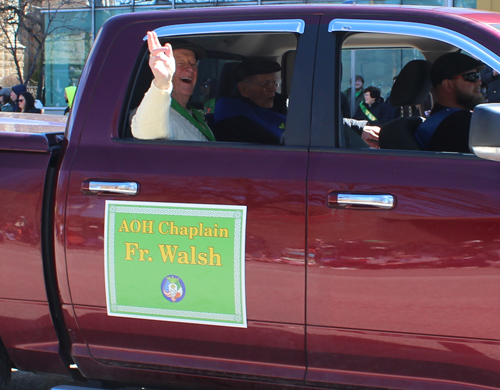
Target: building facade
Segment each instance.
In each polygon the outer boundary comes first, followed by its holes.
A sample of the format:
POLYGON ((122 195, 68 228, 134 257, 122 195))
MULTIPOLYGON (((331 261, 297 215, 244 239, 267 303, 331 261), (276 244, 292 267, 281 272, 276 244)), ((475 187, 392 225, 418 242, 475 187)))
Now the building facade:
MULTIPOLYGON (((66 0, 66 3, 58 3, 50 8, 47 2, 44 11, 46 28, 50 33, 47 38, 45 46, 44 61, 45 82, 44 89, 44 102, 46 107, 65 107, 64 94, 64 88, 69 85, 77 85, 80 75, 96 34, 104 22, 112 16, 123 13, 147 11, 163 9, 194 7, 205 7, 239 5, 263 5, 281 3, 300 3, 317 2, 322 0, 172 0, 107 0, 72 1, 66 0)), ((496 10, 500 5, 500 1, 496 0, 348 0, 360 4, 385 4, 451 6, 496 10)), ((347 0, 327 0, 328 3, 343 3, 347 0)))

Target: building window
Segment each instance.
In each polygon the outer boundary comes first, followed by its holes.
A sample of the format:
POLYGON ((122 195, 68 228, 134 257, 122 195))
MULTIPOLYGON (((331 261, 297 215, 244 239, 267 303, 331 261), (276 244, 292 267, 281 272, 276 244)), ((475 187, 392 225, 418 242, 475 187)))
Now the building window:
POLYGON ((477 0, 454 0, 454 6, 457 7, 473 8, 477 8, 477 0))
MULTIPOLYGON (((91 47, 93 38, 104 22, 112 16, 120 13, 131 12, 149 11, 155 9, 163 9, 172 7, 172 0, 95 0, 93 10, 91 1, 77 0, 58 10, 56 17, 51 26, 52 33, 48 36, 45 46, 45 57, 44 62, 45 75, 44 104, 49 107, 65 107, 64 94, 64 87, 71 85, 76 85, 91 47)), ((318 2, 339 3, 408 5, 441 6, 450 6, 476 8, 478 0, 299 0, 299 2, 310 3, 318 2)), ((294 0, 174 0, 173 8, 215 5, 222 5, 234 3, 243 4, 266 4, 278 1, 281 3, 294 2, 294 0)), ((392 78, 388 75, 387 80, 381 79, 385 84, 380 87, 390 86, 392 78)), ((46 9, 46 25, 48 25, 48 16, 51 12, 46 9)), ((342 83, 348 83, 347 74, 342 83)))
MULTIPOLYGON (((92 16, 90 10, 79 10, 77 11, 65 12, 59 11, 53 20, 51 25, 53 32, 48 35, 45 45, 45 100, 44 105, 50 107, 67 107, 64 98, 64 88, 71 85, 77 85, 79 79, 91 46, 91 33, 90 29, 92 16)), ((49 17, 46 13, 46 20, 49 17)))

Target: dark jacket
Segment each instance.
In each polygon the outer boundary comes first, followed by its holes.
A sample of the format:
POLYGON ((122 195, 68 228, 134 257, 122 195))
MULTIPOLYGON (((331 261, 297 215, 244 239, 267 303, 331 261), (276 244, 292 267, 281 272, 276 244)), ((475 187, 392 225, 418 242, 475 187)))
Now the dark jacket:
POLYGON ((393 119, 394 115, 394 108, 384 103, 382 99, 375 102, 369 107, 365 102, 360 103, 367 109, 378 119, 376 120, 370 120, 365 114, 359 104, 353 119, 362 120, 368 120, 369 125, 380 126, 388 122, 393 119))
MULTIPOLYGON (((449 115, 439 124, 430 140, 426 150, 433 151, 443 151, 465 153, 470 153, 469 144, 469 133, 472 114, 469 110, 459 110, 449 115)), ((441 110, 447 108, 437 103, 436 102, 430 116, 441 110)))
POLYGON ((36 113, 41 114, 41 110, 36 108, 37 107, 33 107, 26 112, 28 113, 36 113))
POLYGON ((487 90, 486 97, 488 102, 492 103, 496 103, 500 102, 500 75, 493 76, 493 68, 488 67, 481 72, 481 79, 484 85, 485 83, 487 90))
POLYGON ((350 112, 350 108, 348 100, 346 95, 342 92, 340 92, 341 108, 343 118, 351 118, 350 112))
POLYGON ((234 142, 244 142, 264 144, 280 144, 283 132, 285 128, 286 116, 269 109, 259 107, 252 103, 249 99, 231 98, 223 97, 218 100, 215 107, 214 116, 214 124, 212 130, 217 141, 234 142))
MULTIPOLYGON (((344 113, 344 117, 350 118, 354 118, 354 114, 356 112, 357 108, 362 101, 364 100, 364 96, 363 89, 362 89, 356 93, 354 109, 354 113, 350 113, 352 114, 345 116, 345 114, 344 113)), ((351 87, 349 87, 343 92, 345 95, 347 102, 345 103, 345 107, 347 107, 349 111, 346 112, 350 112, 351 102, 351 87)))

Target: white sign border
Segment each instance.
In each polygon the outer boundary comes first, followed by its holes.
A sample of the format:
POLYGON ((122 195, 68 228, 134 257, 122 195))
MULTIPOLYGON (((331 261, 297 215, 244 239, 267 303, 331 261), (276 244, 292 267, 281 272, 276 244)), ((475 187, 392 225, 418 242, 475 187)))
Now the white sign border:
POLYGON ((246 215, 247 207, 242 205, 194 204, 184 203, 152 202, 106 200, 105 208, 104 255, 107 312, 108 316, 188 323, 247 328, 245 270, 245 255, 246 215), (150 215, 182 215, 227 218, 235 218, 234 261, 234 282, 235 314, 224 314, 165 309, 157 309, 120 305, 116 305, 116 296, 114 266, 114 242, 115 216, 116 212, 150 215), (137 314, 118 313, 112 310, 121 311, 136 312, 137 314), (199 319, 182 318, 186 316, 199 319), (226 210, 212 210, 221 208, 226 210), (217 322, 222 321, 233 321, 231 322, 217 322), (157 208, 145 208, 144 206, 157 208))

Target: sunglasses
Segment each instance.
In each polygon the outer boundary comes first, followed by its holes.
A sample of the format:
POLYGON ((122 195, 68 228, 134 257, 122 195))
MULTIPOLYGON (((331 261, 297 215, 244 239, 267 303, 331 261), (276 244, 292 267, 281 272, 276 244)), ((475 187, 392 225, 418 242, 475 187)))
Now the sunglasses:
POLYGON ((463 75, 454 76, 453 79, 456 79, 461 77, 464 81, 471 82, 475 83, 476 81, 481 79, 480 74, 479 72, 468 72, 470 73, 461 74, 463 75))
POLYGON ((26 100, 22 99, 19 99, 19 102, 24 102, 26 100))

